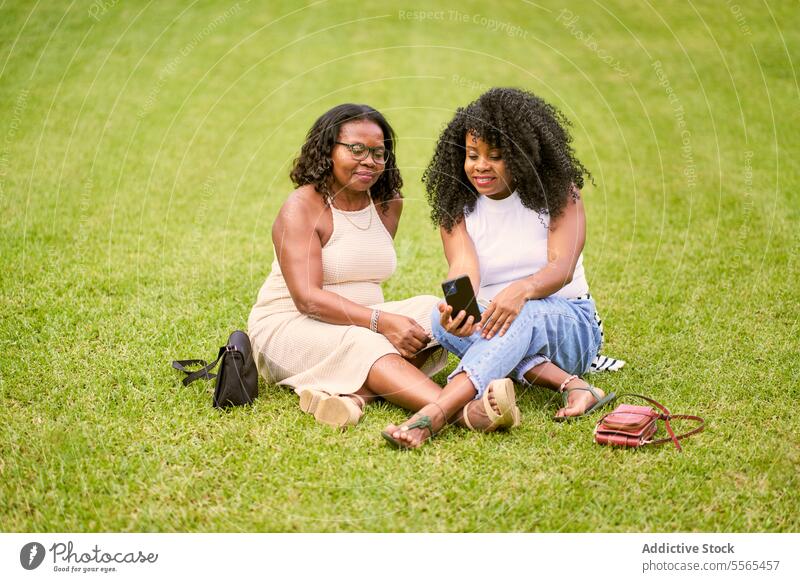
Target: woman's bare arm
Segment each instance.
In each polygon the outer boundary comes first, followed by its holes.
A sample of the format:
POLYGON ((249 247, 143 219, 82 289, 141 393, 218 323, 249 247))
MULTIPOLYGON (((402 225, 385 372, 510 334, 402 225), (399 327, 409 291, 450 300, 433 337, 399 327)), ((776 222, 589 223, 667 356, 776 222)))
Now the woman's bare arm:
MULTIPOLYGON (((470 279, 475 295, 479 293, 480 283, 480 272, 478 259, 474 244, 466 229, 465 221, 461 220, 449 233, 444 227, 440 228, 444 250, 449 266, 447 280, 466 274, 470 279)), ((467 317, 466 312, 452 313, 452 308, 448 305, 440 304, 439 308, 441 324, 447 332, 464 338, 474 332, 477 324, 472 316, 467 317)))
MULTIPOLYGON (((322 244, 316 227, 325 208, 321 200, 295 192, 283 206, 273 225, 272 236, 277 258, 291 296, 299 312, 310 317, 332 324, 353 325, 369 328, 373 310, 351 301, 340 295, 323 289, 322 244)), ((430 339, 424 329, 413 319, 399 314, 382 313, 378 320, 378 332, 387 338, 403 357, 411 357, 425 347, 430 339)), ((398 226, 395 220, 394 229, 398 226)))
POLYGON ((295 192, 282 207, 273 225, 272 237, 278 262, 294 303, 300 313, 328 323, 369 327, 372 310, 351 301, 337 294, 323 290, 322 247, 316 227, 324 206, 295 192))
POLYGON ((465 274, 469 276, 474 291, 477 296, 480 286, 480 272, 478 259, 474 244, 466 229, 466 221, 462 220, 449 232, 441 226, 440 232, 446 257, 449 267, 447 280, 465 274))
POLYGON ((561 216, 551 222, 548 237, 548 261, 545 267, 523 280, 527 286, 526 299, 535 299, 547 297, 558 291, 571 282, 577 262, 584 247, 586 235, 586 223, 585 212, 582 200, 578 197, 570 200, 561 216))

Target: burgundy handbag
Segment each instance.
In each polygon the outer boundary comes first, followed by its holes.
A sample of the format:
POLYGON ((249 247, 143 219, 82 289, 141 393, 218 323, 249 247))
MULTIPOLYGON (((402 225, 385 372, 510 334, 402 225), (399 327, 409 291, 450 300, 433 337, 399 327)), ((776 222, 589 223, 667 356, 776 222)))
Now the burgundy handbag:
POLYGON ((679 440, 698 433, 704 429, 705 422, 701 417, 690 415, 672 415, 666 407, 654 400, 644 396, 635 394, 621 395, 640 398, 652 404, 661 411, 660 413, 648 406, 639 406, 624 404, 620 405, 610 413, 602 417, 597 423, 594 430, 594 437, 597 444, 627 447, 636 447, 661 444, 672 441, 678 450, 682 451, 679 440), (671 426, 670 421, 676 419, 682 419, 696 421, 700 423, 697 427, 690 431, 676 436, 671 426), (663 420, 669 437, 652 440, 653 435, 657 432, 657 420, 663 420))

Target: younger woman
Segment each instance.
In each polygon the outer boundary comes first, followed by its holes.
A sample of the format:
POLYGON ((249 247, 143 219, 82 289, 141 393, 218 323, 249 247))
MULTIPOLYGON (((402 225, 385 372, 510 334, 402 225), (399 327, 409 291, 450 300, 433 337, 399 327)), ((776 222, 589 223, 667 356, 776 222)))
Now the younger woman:
MULTIPOLYGON (((584 208, 580 194, 586 169, 574 156, 564 114, 534 95, 519 89, 493 88, 457 113, 440 137, 434 157, 424 175, 433 219, 440 227, 450 278, 468 274, 483 311, 478 323, 440 303, 434 311, 432 332, 439 342, 462 359, 450 378, 466 374, 474 385, 478 399, 491 379, 509 376, 523 383, 535 383, 559 390, 564 396, 556 421, 593 412, 614 398, 581 379, 594 362, 602 341, 602 329, 584 272, 582 252, 586 233, 584 208)), ((625 362, 613 361, 614 368, 625 362)))

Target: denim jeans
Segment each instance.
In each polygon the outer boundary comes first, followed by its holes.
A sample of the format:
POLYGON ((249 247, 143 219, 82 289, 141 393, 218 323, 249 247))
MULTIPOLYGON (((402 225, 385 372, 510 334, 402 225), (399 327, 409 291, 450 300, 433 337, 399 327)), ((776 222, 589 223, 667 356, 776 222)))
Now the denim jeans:
POLYGON ((496 335, 489 339, 482 338, 479 331, 467 337, 458 337, 446 332, 440 323, 438 308, 434 308, 431 319, 433 335, 448 351, 457 355, 462 360, 448 378, 448 382, 460 372, 466 372, 477 392, 475 399, 480 398, 492 380, 509 377, 523 384, 528 384, 523 376, 530 369, 545 362, 550 361, 569 374, 581 375, 588 370, 600 347, 601 337, 600 329, 595 318, 595 304, 593 299, 572 300, 555 297, 528 300, 518 316, 502 336, 496 335))

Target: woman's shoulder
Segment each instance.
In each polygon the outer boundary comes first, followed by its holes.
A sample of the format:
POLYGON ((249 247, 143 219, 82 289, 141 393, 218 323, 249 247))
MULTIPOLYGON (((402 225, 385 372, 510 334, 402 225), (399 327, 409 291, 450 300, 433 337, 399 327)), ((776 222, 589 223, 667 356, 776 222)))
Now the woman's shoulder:
POLYGON ((292 207, 304 207, 312 209, 324 208, 326 205, 323 196, 315 189, 313 185, 303 185, 291 192, 281 208, 292 207))
POLYGON ((386 200, 381 201, 377 205, 381 211, 390 216, 398 217, 402 213, 403 205, 403 196, 399 191, 395 191, 392 197, 386 200))
POLYGON ((378 214, 380 218, 387 230, 394 239, 396 233, 403 207, 403 199, 402 195, 399 191, 395 191, 394 196, 377 204, 378 214))
POLYGON ((289 213, 295 216, 299 213, 316 215, 327 207, 323 198, 312 185, 304 185, 296 189, 289 194, 280 209, 279 216, 289 213))
POLYGON ((282 205, 277 215, 273 226, 281 225, 296 227, 306 224, 315 224, 319 222, 320 216, 324 212, 327 207, 323 198, 312 185, 304 185, 292 191, 282 205))

